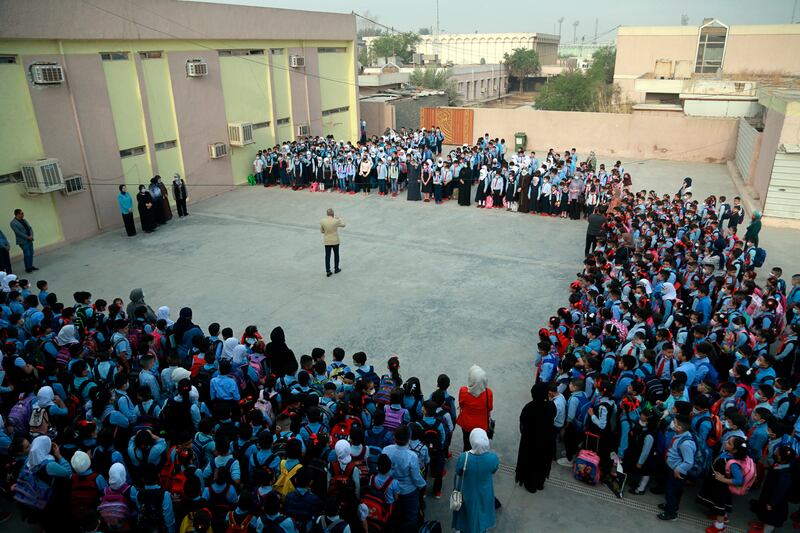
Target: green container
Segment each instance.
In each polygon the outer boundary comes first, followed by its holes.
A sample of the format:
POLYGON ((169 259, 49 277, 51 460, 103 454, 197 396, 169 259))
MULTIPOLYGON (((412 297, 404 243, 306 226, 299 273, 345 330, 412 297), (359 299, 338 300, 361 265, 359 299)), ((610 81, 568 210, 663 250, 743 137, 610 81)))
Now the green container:
POLYGON ((522 132, 517 132, 515 135, 515 153, 521 149, 525 150, 527 146, 527 137, 526 133, 522 132))

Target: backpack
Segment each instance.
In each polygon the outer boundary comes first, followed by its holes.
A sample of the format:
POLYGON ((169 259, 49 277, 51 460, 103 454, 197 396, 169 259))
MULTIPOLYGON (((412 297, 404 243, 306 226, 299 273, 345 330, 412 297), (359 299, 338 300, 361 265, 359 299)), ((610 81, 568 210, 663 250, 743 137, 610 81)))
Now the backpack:
POLYGON ((149 429, 156 433, 154 429, 158 423, 158 419, 154 415, 157 406, 157 402, 153 400, 147 409, 143 409, 141 404, 136 407, 135 410, 137 417, 132 432, 134 434, 143 429, 149 429))
POLYGON ((188 513, 183 519, 180 526, 179 533, 207 533, 211 526, 211 511, 205 507, 196 511, 188 513))
POLYGON ((122 486, 120 491, 116 491, 107 486, 104 491, 103 495, 97 508, 98 513, 106 526, 112 531, 126 531, 130 529, 131 508, 129 502, 129 492, 130 486, 126 484, 122 486))
POLYGON ((733 463, 738 464, 742 470, 744 479, 744 483, 739 488, 733 485, 729 485, 730 492, 735 495, 745 495, 756 481, 756 466, 752 458, 748 456, 743 460, 730 459, 726 461, 725 471, 727 476, 730 476, 730 470, 733 463))
POLYGON ((349 525, 343 520, 338 518, 335 520, 330 521, 326 516, 322 515, 317 519, 313 528, 312 527, 312 532, 317 533, 341 533, 349 525))
POLYGON ((287 495, 295 490, 295 487, 292 481, 292 479, 302 466, 301 464, 295 465, 291 470, 287 470, 286 465, 286 461, 285 459, 280 462, 280 472, 278 478, 272 487, 284 501, 287 495))
POLYGON ((32 438, 39 436, 47 436, 50 432, 50 423, 47 408, 36 407, 32 410, 29 422, 29 432, 32 438))
POLYGON ((73 518, 79 523, 85 511, 96 509, 100 499, 100 493, 96 486, 97 473, 93 473, 87 476, 80 476, 74 472, 71 480, 70 501, 70 510, 73 518))
POLYGON ((706 379, 710 380, 715 387, 719 384, 719 373, 713 365, 708 362, 704 361, 699 364, 698 368, 702 367, 706 367, 708 370, 706 375, 706 379))
POLYGON ((301 494, 298 490, 288 494, 284 506, 284 510, 288 516, 293 520, 298 531, 306 531, 316 514, 315 511, 319 506, 320 500, 314 493, 309 490, 301 494))
MULTIPOLYGON (((272 404, 269 400, 265 395, 266 394, 264 389, 259 390, 259 395, 253 407, 257 410, 261 411, 265 419, 267 419, 270 423, 275 420, 272 404)), ((319 408, 322 408, 321 404, 319 408)))
POLYGON ((171 485, 169 490, 174 505, 183 501, 185 497, 185 485, 188 477, 196 475, 197 469, 194 465, 189 465, 186 469, 179 472, 173 477, 171 485))
POLYGON ((396 388, 396 384, 393 378, 389 375, 385 375, 380 378, 379 384, 374 395, 374 401, 379 405, 389 405, 391 392, 396 388))
POLYGON ((218 493, 214 488, 214 483, 208 485, 209 497, 209 504, 212 515, 212 523, 214 524, 213 528, 218 528, 220 524, 224 524, 227 514, 233 510, 234 505, 228 501, 227 496, 231 488, 231 484, 225 484, 222 490, 218 493))
POLYGON ((35 398, 34 394, 19 400, 11 409, 8 415, 7 420, 13 425, 15 434, 19 436, 27 435, 30 426, 29 425, 33 409, 33 401, 35 398))
POLYGON ((423 434, 420 440, 423 442, 428 449, 431 457, 442 450, 441 434, 436 425, 439 423, 438 420, 432 424, 427 424, 422 420, 416 423, 423 429, 423 434))
POLYGON ((264 514, 260 519, 264 528, 263 531, 266 533, 285 533, 285 529, 281 525, 287 518, 286 516, 279 514, 275 518, 271 519, 264 514))
POLYGON ((14 492, 14 500, 23 507, 33 511, 41 511, 45 509, 52 499, 52 487, 40 478, 38 474, 42 468, 46 466, 45 463, 41 463, 32 469, 25 465, 22 469, 13 488, 14 492))
POLYGON ((262 381, 268 374, 266 367, 266 360, 265 356, 258 354, 253 353, 249 357, 249 365, 255 372, 257 376, 259 381, 262 381))
MULTIPOLYGON (((226 471, 230 475, 231 468, 233 464, 236 459, 231 456, 221 467, 216 464, 216 457, 210 461, 211 469, 211 477, 212 481, 216 481, 219 476, 218 471, 226 471)), ((240 467, 242 466, 240 462, 240 467)))
POLYGON ((360 426, 361 424, 357 418, 349 418, 337 424, 331 429, 330 436, 330 447, 334 448, 336 443, 340 440, 348 440, 351 431, 353 426, 360 426))
POLYGON ((196 375, 191 377, 191 382, 195 387, 198 390, 199 400, 203 402, 210 402, 210 388, 211 374, 208 370, 201 368, 196 375))
POLYGON ((179 451, 177 446, 173 445, 167 452, 165 461, 159 473, 159 485, 163 488, 171 487, 173 480, 179 469, 177 462, 179 451))
POLYGON ((398 410, 393 409, 390 405, 385 405, 384 408, 385 416, 384 427, 390 431, 394 432, 393 431, 403 424, 404 416, 407 411, 405 408, 401 408, 398 410))
POLYGON ((171 437, 183 432, 190 435, 194 433, 194 427, 191 415, 191 404, 183 401, 177 401, 171 397, 164 406, 160 414, 160 427, 165 430, 170 441, 175 441, 171 437))
POLYGON ((130 324, 128 333, 126 337, 130 345, 133 354, 138 354, 138 350, 141 340, 144 335, 144 330, 137 321, 135 321, 130 324))
POLYGON ((369 371, 365 371, 360 369, 356 369, 356 374, 357 378, 365 382, 370 381, 374 383, 377 388, 380 388, 381 380, 372 367, 371 366, 369 371))
POLYGON ((364 497, 361 502, 368 510, 367 522, 369 527, 368 531, 380 533, 386 528, 392 512, 392 505, 386 503, 386 493, 389 487, 394 480, 390 475, 381 487, 376 485, 376 477, 372 476, 370 480, 364 497))
POLYGON ((249 526, 253 519, 253 515, 246 515, 240 523, 236 519, 236 515, 234 511, 229 511, 227 518, 228 526, 225 533, 245 533, 250 531, 249 526))
POLYGON ((195 462, 199 468, 205 468, 208 462, 205 451, 205 446, 214 441, 213 437, 204 435, 198 432, 192 439, 192 449, 195 462))
POLYGON ((581 431, 585 426, 585 422, 588 414, 588 410, 592 407, 593 403, 591 399, 584 393, 583 395, 577 397, 579 401, 575 416, 572 422, 575 429, 581 431))
POLYGON ((342 469, 337 459, 331 464, 331 478, 328 487, 328 495, 334 497, 346 490, 349 493, 354 493, 355 489, 355 484, 352 477, 356 466, 353 461, 349 463, 342 469))
POLYGON ((138 524, 138 528, 142 531, 164 531, 164 518, 162 510, 164 491, 161 487, 156 489, 142 489, 137 494, 137 500, 139 509, 138 524))
MULTIPOLYGON (((762 267, 766 259, 767 254, 765 249, 760 247, 755 248, 755 253, 752 265, 758 268, 762 267)), ((732 490, 733 492, 733 486, 731 486, 732 490)))
POLYGON ((204 357, 198 354, 193 356, 192 364, 190 370, 190 379, 194 379, 206 363, 204 357))
POLYGON ((722 422, 719 416, 714 414, 709 413, 708 417, 703 417, 700 423, 707 419, 711 424, 711 429, 706 440, 706 443, 710 449, 714 449, 719 443, 724 430, 722 422))
POLYGON ((96 447, 92 452, 92 467, 94 471, 107 476, 113 463, 112 454, 113 456, 113 448, 104 449, 100 449, 100 447, 96 447))
POLYGON ((647 374, 642 380, 645 386, 645 399, 650 405, 655 405, 657 401, 664 401, 667 397, 668 393, 667 382, 664 380, 658 378, 657 374, 647 374))

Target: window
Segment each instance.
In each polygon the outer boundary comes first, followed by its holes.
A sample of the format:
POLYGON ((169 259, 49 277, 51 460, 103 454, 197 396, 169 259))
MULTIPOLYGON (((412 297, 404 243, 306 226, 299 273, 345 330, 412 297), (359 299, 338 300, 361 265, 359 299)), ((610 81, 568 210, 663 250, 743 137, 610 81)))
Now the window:
POLYGON ((145 153, 145 146, 139 146, 137 147, 122 150, 121 149, 119 153, 121 158, 134 156, 141 155, 145 153))
POLYGON ((349 111, 349 106, 343 106, 345 107, 333 108, 334 109, 323 110, 321 113, 322 116, 327 116, 335 114, 349 111))
POLYGON ((280 48, 273 48, 269 50, 272 55, 283 55, 284 51, 284 49, 280 48))
POLYGON ((174 148, 178 145, 177 144, 176 140, 169 140, 171 141, 166 141, 158 143, 155 143, 154 147, 156 151, 164 150, 174 148))
POLYGON ((270 125, 270 121, 265 121, 263 122, 253 123, 252 126, 253 129, 261 129, 268 128, 270 125))
POLYGON ((346 47, 321 47, 317 48, 318 53, 346 53, 347 50, 346 47))
POLYGON ((143 52, 139 52, 141 59, 157 59, 162 58, 162 51, 141 51, 143 52))
POLYGON ((286 117, 288 118, 282 118, 277 120, 276 123, 278 125, 286 125, 290 123, 290 118, 286 117))
POLYGON ((0 64, 16 64, 17 62, 17 57, 16 55, 12 55, 4 54, 5 55, 0 55, 0 64))
POLYGON ((100 54, 103 61, 127 60, 128 60, 129 56, 128 52, 104 52, 100 54))
POLYGON ((224 49, 218 51, 220 57, 239 56, 264 55, 264 49, 224 49))
POLYGON ((23 177, 21 171, 16 171, 8 174, 0 175, 0 184, 13 183, 23 182, 23 177))
POLYGON ((698 73, 715 73, 722 68, 728 27, 716 20, 713 20, 700 27, 699 34, 695 72, 698 73))

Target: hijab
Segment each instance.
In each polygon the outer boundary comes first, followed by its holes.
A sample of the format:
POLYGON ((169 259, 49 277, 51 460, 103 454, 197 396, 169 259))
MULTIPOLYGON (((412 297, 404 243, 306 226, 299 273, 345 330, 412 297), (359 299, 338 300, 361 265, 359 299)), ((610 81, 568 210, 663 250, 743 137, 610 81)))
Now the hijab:
POLYGON ((158 308, 157 315, 157 319, 164 319, 166 322, 168 327, 172 326, 174 323, 170 318, 170 308, 167 306, 162 306, 158 308))
POLYGON ((74 325, 66 325, 61 328, 55 340, 56 344, 60 346, 66 346, 66 345, 78 343, 79 341, 77 337, 76 329, 74 325))
POLYGON ((177 342, 181 342, 185 333, 191 328, 195 327, 192 321, 192 312, 191 308, 185 307, 180 310, 179 318, 175 323, 173 329, 173 335, 177 342))
POLYGON ((3 277, 0 281, 2 284, 2 290, 7 293, 11 292, 10 283, 17 280, 17 276, 13 274, 8 274, 3 276, 3 277))
POLYGON ((343 468, 350 463, 352 459, 351 454, 351 447, 350 443, 346 440, 343 439, 336 442, 335 447, 335 453, 338 461, 343 468))
POLYGON ((237 343, 233 350, 232 356, 233 360, 233 365, 240 366, 247 363, 247 346, 237 343))
POLYGON ((662 300, 677 300, 677 295, 676 290, 673 284, 668 282, 662 284, 663 297, 662 295, 662 300))
POLYGON ((114 490, 118 490, 123 487, 126 483, 126 478, 127 476, 125 466, 121 463, 115 463, 110 467, 109 474, 109 480, 108 478, 109 486, 114 490))
POLYGON ((239 344, 238 340, 233 337, 224 340, 223 345, 222 352, 220 357, 224 359, 233 359, 234 355, 234 350, 239 344))
POLYGON ((470 393, 475 397, 479 396, 487 389, 488 378, 486 373, 482 368, 477 365, 473 365, 468 372, 468 388, 470 393))
POLYGON ((471 452, 475 455, 482 455, 490 450, 490 441, 485 430, 481 428, 475 428, 470 432, 469 439, 471 448, 471 452))
POLYGON ((32 441, 28 458, 26 464, 28 468, 36 468, 46 461, 47 459, 54 460, 54 457, 50 454, 52 446, 51 439, 46 436, 38 436, 32 441))
POLYGON ((37 403, 39 408, 46 408, 54 405, 54 393, 53 389, 49 386, 42 386, 37 393, 37 403))

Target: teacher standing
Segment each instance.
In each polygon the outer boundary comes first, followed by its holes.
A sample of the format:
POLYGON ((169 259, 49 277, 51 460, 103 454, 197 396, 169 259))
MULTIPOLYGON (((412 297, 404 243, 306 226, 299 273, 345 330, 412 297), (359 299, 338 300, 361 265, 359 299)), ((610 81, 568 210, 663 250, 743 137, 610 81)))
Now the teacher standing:
POLYGON ((327 216, 320 221, 320 230, 323 235, 323 242, 325 249, 325 265, 327 278, 331 276, 330 261, 331 251, 333 251, 334 259, 334 269, 333 273, 337 273, 341 272, 339 265, 339 247, 340 241, 338 233, 338 228, 343 228, 345 225, 340 218, 334 216, 334 210, 330 207, 327 211, 327 216))
POLYGON ((119 185, 118 202, 126 230, 127 236, 136 236, 136 230, 134 222, 133 209, 133 199, 127 191, 126 185, 119 185))

